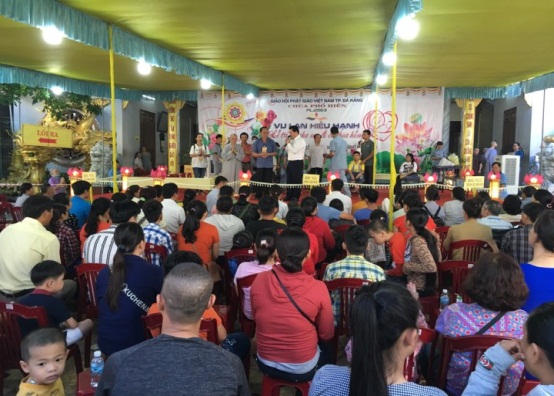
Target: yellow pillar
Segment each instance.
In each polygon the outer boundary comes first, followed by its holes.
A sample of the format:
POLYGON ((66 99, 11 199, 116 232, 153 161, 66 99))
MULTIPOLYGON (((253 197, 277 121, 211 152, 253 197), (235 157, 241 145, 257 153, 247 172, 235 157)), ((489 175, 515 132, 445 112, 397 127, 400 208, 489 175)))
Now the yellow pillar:
MULTIPOLYGON (((108 25, 109 39, 109 55, 110 77, 110 90, 111 112, 112 145, 112 168, 113 172, 112 179, 112 184, 113 192, 116 193, 119 191, 117 181, 117 169, 116 165, 117 157, 117 142, 116 119, 115 96, 115 88, 114 65, 113 33, 112 23, 108 25)), ((91 200, 93 196, 91 189, 91 200)))
MULTIPOLYGON (((392 97, 391 110, 391 120, 392 118, 390 141, 390 171, 389 194, 389 198, 390 202, 389 207, 389 228, 393 230, 393 213, 395 209, 394 206, 394 192, 393 185, 396 181, 395 154, 395 140, 396 118, 396 87, 397 67, 395 62, 392 67, 392 80, 391 93, 392 97)), ((393 50, 396 58, 397 52, 397 42, 395 41, 393 50)))
MULTIPOLYGON (((460 161, 461 159, 461 169, 460 174, 464 174, 468 170, 472 170, 472 165, 474 145, 475 112, 475 108, 479 105, 482 99, 456 99, 456 102, 459 107, 463 109, 462 128, 462 143, 460 161)), ((484 175, 485 179, 489 175, 484 175)))
POLYGON ((179 170, 179 122, 179 113, 186 102, 181 100, 176 99, 170 102, 164 101, 163 104, 168 112, 168 138, 167 142, 168 164, 168 174, 180 173, 179 170))

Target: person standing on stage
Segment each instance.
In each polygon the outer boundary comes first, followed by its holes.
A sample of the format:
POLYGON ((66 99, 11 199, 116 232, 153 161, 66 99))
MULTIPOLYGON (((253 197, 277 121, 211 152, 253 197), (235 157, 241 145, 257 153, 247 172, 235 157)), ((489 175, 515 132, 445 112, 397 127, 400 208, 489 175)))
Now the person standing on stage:
MULTIPOLYGON (((256 176, 256 182, 272 183, 273 179, 273 159, 277 154, 277 150, 275 142, 269 137, 269 129, 266 127, 261 127, 260 132, 261 138, 255 141, 252 146, 252 157, 256 159, 256 165, 257 169, 256 176)), ((269 190, 269 186, 264 186, 256 189, 256 197, 257 199, 261 198, 262 192, 269 190)))
POLYGON ((347 168, 347 144, 345 140, 339 135, 338 127, 334 126, 331 129, 332 140, 330 144, 329 154, 325 154, 325 158, 330 158, 329 172, 339 172, 340 178, 345 182, 343 192, 344 194, 350 197, 351 195, 350 189, 347 184, 346 174, 345 172, 347 168))
POLYGON ((364 165, 364 180, 365 184, 373 184, 373 174, 374 154, 375 152, 374 147, 374 143, 371 139, 371 132, 367 129, 362 132, 362 142, 360 146, 361 158, 364 165))
POLYGON ((309 168, 310 166, 309 174, 318 174, 320 177, 320 182, 321 182, 323 170, 324 160, 324 156, 327 150, 325 146, 321 145, 321 134, 314 134, 314 144, 309 146, 307 152, 308 150, 309 168))
POLYGON ((248 133, 244 132, 240 134, 241 148, 244 156, 243 157, 241 161, 242 167, 242 172, 246 172, 251 169, 251 163, 252 145, 248 143, 248 137, 249 139, 248 133))
MULTIPOLYGON (((300 135, 298 126, 292 124, 289 128, 290 139, 287 137, 285 149, 287 153, 288 161, 286 171, 288 184, 301 184, 303 176, 305 151, 306 151, 306 142, 300 135)), ((301 188, 288 188, 285 200, 289 201, 293 199, 299 200, 301 192, 301 188)))
POLYGON ((488 178, 488 175, 492 168, 492 163, 496 162, 497 152, 496 148, 497 146, 497 142, 493 140, 492 142, 491 140, 491 147, 487 149, 484 155, 486 163, 483 169, 483 174, 485 177, 485 187, 489 187, 490 182, 488 178))

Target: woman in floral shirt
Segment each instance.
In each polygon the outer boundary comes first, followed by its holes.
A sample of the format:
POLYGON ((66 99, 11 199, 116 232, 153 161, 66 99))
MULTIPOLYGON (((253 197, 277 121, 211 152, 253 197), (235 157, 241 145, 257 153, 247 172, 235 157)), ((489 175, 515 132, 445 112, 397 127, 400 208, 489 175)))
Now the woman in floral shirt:
POLYGON ((441 260, 440 243, 434 234, 425 228, 429 218, 427 211, 421 207, 417 207, 407 211, 405 223, 409 232, 412 236, 408 241, 405 252, 403 270, 407 277, 409 282, 414 282, 420 297, 429 296, 435 293, 437 274, 437 263, 441 260))
MULTIPOLYGON (((523 328, 528 316, 526 312, 520 309, 528 296, 528 290, 520 267, 514 259, 504 253, 491 253, 481 257, 470 272, 464 284, 464 290, 474 303, 469 304, 460 302, 448 306, 441 313, 437 321, 435 329, 444 336, 459 337, 474 335, 489 322, 503 312, 505 314, 483 334, 519 339, 523 338, 523 328)), ((448 371, 446 390, 453 395, 461 395, 467 383, 470 372, 471 351, 470 353, 455 353, 451 359, 448 371)), ((516 391, 523 369, 521 362, 509 369, 503 388, 503 395, 511 395, 516 391)))

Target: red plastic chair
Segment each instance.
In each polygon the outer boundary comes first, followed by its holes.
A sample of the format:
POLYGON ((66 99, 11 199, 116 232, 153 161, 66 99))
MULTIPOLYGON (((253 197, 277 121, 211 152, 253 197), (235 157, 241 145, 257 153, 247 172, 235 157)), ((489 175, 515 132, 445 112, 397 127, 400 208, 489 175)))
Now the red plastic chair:
POLYGON ((162 314, 158 312, 158 313, 149 314, 142 317, 142 321, 145 332, 145 335, 148 340, 157 336, 161 333, 162 325, 162 314))
MULTIPOLYGON (((481 335, 479 336, 468 336, 455 338, 447 336, 443 337, 441 358, 439 368, 439 377, 437 381, 437 386, 441 389, 445 389, 450 361, 454 353, 471 352, 471 359, 468 376, 465 380, 467 385, 469 374, 474 371, 477 363, 482 354, 489 348, 501 341, 508 338, 504 337, 487 335, 481 335)), ((502 395, 503 382, 504 378, 502 378, 498 392, 498 396, 502 395)))
POLYGON ((421 310, 429 327, 433 330, 440 312, 439 296, 430 296, 428 297, 422 297, 418 300, 420 304, 421 310))
POLYGON ((79 320, 84 314, 89 318, 94 319, 98 317, 96 289, 96 281, 98 274, 102 269, 106 268, 106 264, 98 264, 84 263, 86 264, 81 264, 75 267, 76 274, 79 287, 79 295, 78 314, 79 320))
POLYGON ((526 373, 525 371, 520 381, 517 392, 516 391, 516 396, 527 396, 534 388, 540 384, 540 381, 534 380, 529 380, 525 378, 526 373))
MULTIPOLYGON (((19 319, 35 320, 40 328, 44 328, 49 326, 46 312, 43 307, 28 307, 20 304, 0 302, 0 366, 3 370, 16 369, 20 369, 19 361, 21 360, 20 349, 22 338, 21 332, 19 324, 19 319)), ((74 344, 68 347, 69 351, 69 357, 73 357, 77 374, 83 371, 83 365, 80 350, 78 344, 74 344)), ((0 376, 0 389, 3 389, 3 383, 4 377, 3 372, 0 376)), ((91 332, 87 337, 90 339, 91 332)))
POLYGON ((436 226, 435 231, 438 235, 441 243, 442 252, 441 252, 443 257, 446 257, 447 253, 444 249, 443 245, 448 233, 450 226, 443 226, 441 227, 437 227, 436 226))
POLYGON ((94 396, 97 388, 93 388, 90 383, 91 381, 91 374, 90 370, 85 370, 77 375, 76 388, 76 396, 94 396))
POLYGON ((167 249, 165 246, 153 244, 154 243, 146 243, 144 253, 146 260, 152 263, 152 255, 157 254, 159 257, 160 262, 163 262, 166 258, 168 254, 167 253, 167 249))
POLYGON ((360 219, 362 220, 357 220, 357 225, 360 225, 365 227, 369 225, 370 224, 370 220, 368 219, 360 219))
POLYGON ((19 207, 12 206, 11 210, 13 219, 14 219, 14 222, 19 222, 23 220, 22 209, 23 208, 19 207))
MULTIPOLYGON (((142 317, 143 325, 145 330, 145 334, 148 339, 153 338, 157 336, 161 333, 162 327, 162 323, 163 319, 162 314, 158 312, 158 313, 149 314, 142 317)), ((202 319, 200 327, 199 336, 204 339, 217 345, 219 345, 219 342, 217 332, 217 323, 215 319, 202 319)))
POLYGON ((233 310, 232 314, 234 315, 237 311, 238 307, 238 297, 234 290, 234 285, 232 275, 228 264, 230 260, 235 260, 238 266, 243 262, 253 261, 257 260, 254 249, 250 248, 245 249, 232 249, 225 253, 225 259, 222 266, 223 272, 222 276, 224 288, 224 292, 227 304, 231 305, 233 310))
POLYGON ((465 302, 469 302, 469 297, 464 292, 462 288, 463 282, 473 267, 474 263, 467 261, 459 260, 461 261, 451 260, 449 261, 444 261, 439 263, 438 268, 438 278, 439 290, 448 289, 447 285, 449 284, 448 279, 449 277, 451 281, 451 292, 462 296, 465 302))
POLYGON ((302 396, 307 396, 312 382, 302 382, 296 383, 270 377, 264 374, 262 382, 262 396, 280 396, 280 389, 283 387, 291 387, 296 389, 298 394, 299 391, 302 396))
POLYGON ((492 248, 487 242, 480 240, 461 240, 463 241, 451 242, 447 256, 448 261, 452 259, 454 250, 462 249, 462 260, 466 261, 475 262, 479 259, 482 254, 487 251, 492 252, 492 248))
MULTIPOLYGON (((436 342, 438 334, 435 330, 431 329, 423 328, 418 329, 419 336, 419 340, 424 344, 431 343, 431 348, 429 356, 435 356, 436 342)), ((414 354, 411 354, 406 360, 404 366, 404 376, 406 380, 411 382, 414 381, 414 367, 416 362, 414 354)), ((431 374, 432 359, 429 359, 429 366, 427 372, 431 374)), ((426 378, 428 385, 430 380, 426 378)))
POLYGON ((348 331, 349 325, 348 325, 350 306, 355 297, 355 293, 361 286, 370 284, 371 282, 365 279, 349 278, 342 278, 324 282, 326 285, 330 293, 338 290, 340 301, 340 306, 339 310, 340 314, 340 318, 337 324, 336 328, 339 334, 346 334, 348 331))
POLYGON ((253 338, 255 333, 255 322, 251 319, 245 316, 243 307, 244 307, 245 294, 244 289, 251 287, 258 274, 254 274, 246 277, 237 279, 237 284, 239 303, 239 320, 241 325, 241 329, 249 338, 253 338))
POLYGON ((6 202, 0 202, 0 224, 11 224, 16 222, 15 218, 14 220, 12 209, 13 207, 10 203, 6 202))

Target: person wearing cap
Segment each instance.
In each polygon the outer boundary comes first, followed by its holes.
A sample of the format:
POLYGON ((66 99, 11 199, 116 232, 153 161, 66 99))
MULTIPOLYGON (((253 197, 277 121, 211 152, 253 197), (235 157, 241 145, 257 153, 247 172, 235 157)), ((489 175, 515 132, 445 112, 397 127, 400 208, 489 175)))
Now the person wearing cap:
POLYGON ((447 153, 446 149, 445 149, 442 141, 438 141, 435 146, 435 149, 432 151, 431 156, 432 165, 433 171, 435 171, 441 160, 441 159, 446 157, 447 153))

